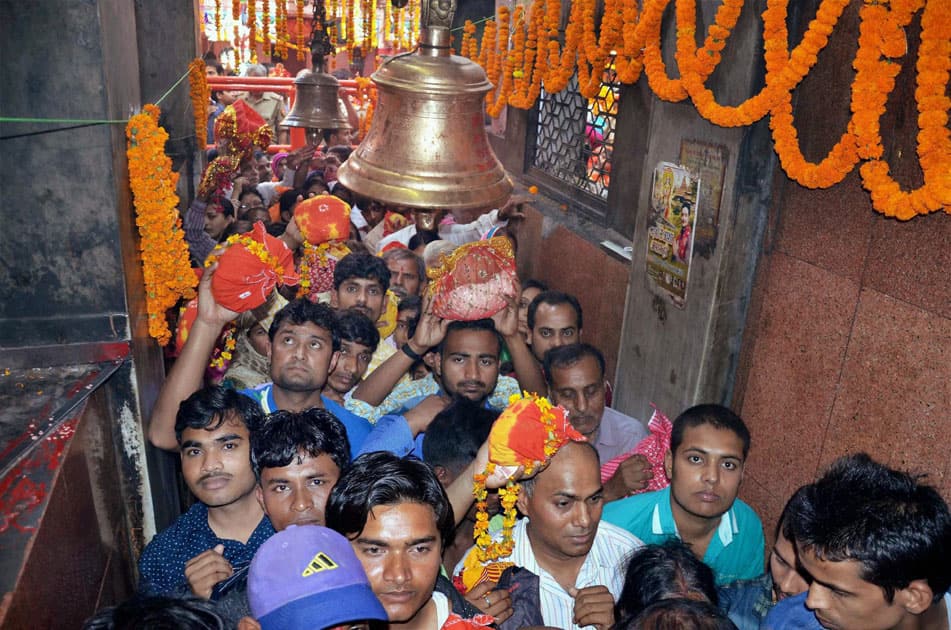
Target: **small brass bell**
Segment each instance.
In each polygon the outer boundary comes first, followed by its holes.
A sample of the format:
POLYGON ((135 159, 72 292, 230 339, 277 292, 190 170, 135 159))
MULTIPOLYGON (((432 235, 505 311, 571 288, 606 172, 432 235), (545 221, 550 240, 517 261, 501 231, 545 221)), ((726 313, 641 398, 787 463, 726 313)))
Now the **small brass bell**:
POLYGON ((339 105, 339 81, 327 73, 302 70, 295 79, 296 97, 292 109, 280 124, 284 127, 302 127, 307 129, 307 140, 309 144, 316 145, 320 138, 319 131, 326 129, 351 129, 346 113, 339 105))
POLYGON ((471 60, 451 54, 449 24, 451 20, 451 11, 441 27, 425 20, 418 51, 389 58, 372 76, 379 96, 368 135, 340 167, 337 175, 340 182, 354 192, 394 206, 439 209, 488 209, 501 206, 511 194, 513 185, 489 144, 485 129, 484 96, 492 87, 483 69, 471 60))

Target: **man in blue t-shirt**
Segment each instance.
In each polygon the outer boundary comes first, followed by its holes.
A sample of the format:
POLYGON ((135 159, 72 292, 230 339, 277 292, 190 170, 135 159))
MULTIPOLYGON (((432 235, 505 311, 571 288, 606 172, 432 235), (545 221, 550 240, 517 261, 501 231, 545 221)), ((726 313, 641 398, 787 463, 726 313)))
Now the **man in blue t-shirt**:
POLYGON ((209 387, 196 392, 181 404, 174 429, 180 451, 183 478, 198 501, 169 527, 154 537, 144 550, 139 561, 140 592, 147 595, 183 595, 190 592, 203 599, 217 599, 249 564, 256 550, 274 531, 255 495, 256 479, 251 465, 249 428, 260 424, 264 416, 256 404, 236 391, 220 387, 209 387))
POLYGON ((809 577, 808 592, 779 603, 767 616, 765 627, 772 629, 824 627, 842 630, 944 630, 951 627, 951 561, 951 509, 936 489, 921 482, 921 478, 885 466, 860 453, 839 458, 820 479, 802 488, 787 516, 799 566, 809 577))
MULTIPOLYGON (((330 307, 301 298, 291 302, 276 314, 268 330, 270 342, 268 354, 272 382, 241 392, 256 400, 266 414, 279 410, 298 412, 313 408, 326 408, 345 425, 353 454, 358 452, 371 427, 368 422, 322 395, 322 390, 338 359, 340 346, 336 314, 330 307)), ((153 445, 170 450, 178 447, 173 431, 175 414, 180 402, 201 387, 204 371, 222 329, 239 314, 217 303, 211 290, 211 280, 215 268, 208 268, 199 284, 198 312, 182 350, 163 385, 151 416, 148 436, 153 445)))
POLYGON ((758 577, 764 570, 764 536, 760 520, 754 511, 737 497, 750 444, 750 434, 744 422, 734 412, 720 405, 706 404, 687 409, 673 423, 670 448, 665 459, 665 470, 671 484, 663 490, 641 494, 609 503, 604 508, 604 520, 624 528, 648 544, 659 543, 677 536, 690 546, 694 553, 713 569, 717 585, 758 577))

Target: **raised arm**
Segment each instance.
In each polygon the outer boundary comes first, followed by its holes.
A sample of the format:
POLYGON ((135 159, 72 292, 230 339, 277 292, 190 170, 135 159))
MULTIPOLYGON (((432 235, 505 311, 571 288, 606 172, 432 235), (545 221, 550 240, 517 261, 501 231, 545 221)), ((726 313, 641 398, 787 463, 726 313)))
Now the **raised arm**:
POLYGON ((431 297, 424 298, 419 324, 413 336, 407 343, 409 353, 402 348, 378 367, 362 381, 354 392, 353 397, 375 406, 380 405, 397 384, 403 374, 407 372, 418 357, 422 357, 429 349, 439 344, 444 338, 448 322, 431 313, 431 297), (411 358, 410 353, 416 356, 411 358))
POLYGON ((518 296, 520 292, 520 288, 516 282, 514 295, 505 295, 506 307, 501 311, 492 317, 498 331, 504 339, 513 363, 517 380, 521 389, 541 395, 547 394, 547 388, 542 371, 527 345, 518 329, 518 296))
POLYGON ((154 446, 168 450, 178 450, 174 429, 176 416, 181 402, 202 387, 204 373, 218 337, 225 324, 236 317, 236 313, 217 304, 211 290, 211 281, 216 265, 206 269, 198 288, 198 314, 189 332, 188 338, 180 355, 172 367, 160 391, 149 421, 148 438, 154 446))

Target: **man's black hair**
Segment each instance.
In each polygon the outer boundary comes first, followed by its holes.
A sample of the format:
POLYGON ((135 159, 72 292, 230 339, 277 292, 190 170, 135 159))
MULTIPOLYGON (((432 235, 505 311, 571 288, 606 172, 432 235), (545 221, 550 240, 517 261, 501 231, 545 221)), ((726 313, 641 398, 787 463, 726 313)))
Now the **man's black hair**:
POLYGON ((438 351, 442 354, 445 348, 446 341, 452 333, 471 330, 486 331, 493 333, 499 343, 495 353, 497 357, 501 355, 501 350, 504 342, 497 330, 492 319, 481 319, 469 321, 452 321, 448 324, 444 338, 438 346, 438 351))
POLYGON ((266 416, 263 421, 251 434, 251 461, 254 472, 259 480, 263 468, 280 468, 290 465, 299 454, 304 453, 313 457, 326 453, 342 472, 350 463, 350 445, 345 427, 331 412, 317 407, 301 412, 277 411, 266 416))
POLYGON ((327 191, 329 191, 329 187, 323 177, 322 171, 320 172, 316 172, 308 176, 304 183, 303 188, 305 192, 309 190, 313 185, 318 183, 327 191))
POLYGON ((444 489, 431 469, 422 461, 412 458, 401 458, 389 452, 380 451, 364 454, 357 458, 341 476, 331 492, 326 507, 326 525, 350 539, 357 538, 364 529, 371 510, 378 506, 391 506, 407 502, 428 505, 433 508, 442 549, 453 540, 455 527, 452 507, 444 489))
POLYGON ((171 629, 192 630, 223 630, 228 626, 218 613, 214 602, 189 596, 184 597, 152 596, 147 597, 138 595, 117 606, 102 609, 84 623, 83 630, 134 630, 144 628, 159 630, 171 629))
POLYGON ((352 152, 352 148, 346 145, 335 145, 328 148, 325 152, 327 154, 333 154, 337 156, 342 163, 347 160, 350 156, 352 152))
POLYGON ((417 273, 420 283, 425 282, 427 278, 426 271, 426 266, 424 260, 411 249, 401 248, 401 247, 386 251, 382 256, 385 263, 392 261, 412 260, 416 265, 417 273))
POLYGON ((453 476, 457 475, 474 460, 480 447, 488 437, 492 425, 499 416, 499 412, 485 408, 477 403, 464 398, 456 398, 453 402, 437 415, 427 428, 423 445, 423 461, 433 467, 440 466, 450 471, 453 476))
POLYGON ((332 308, 324 304, 311 303, 307 298, 298 298, 285 305, 275 316, 268 331, 269 338, 272 343, 280 326, 286 322, 296 325, 310 323, 331 333, 333 351, 340 351, 340 337, 337 316, 332 308))
POLYGON ((581 305, 576 297, 563 292, 548 290, 538 294, 532 301, 528 308, 527 315, 527 324, 530 330, 535 328, 535 318, 538 307, 542 304, 546 304, 552 306, 567 304, 575 311, 577 323, 577 327, 580 331, 583 327, 582 312, 581 305))
POLYGON ((541 281, 534 279, 528 279, 522 283, 521 288, 523 292, 527 289, 537 289, 542 292, 549 291, 549 286, 545 283, 541 281))
POLYGON ((722 612, 712 603, 699 600, 674 598, 663 599, 652 604, 635 617, 628 620, 623 620, 614 627, 618 630, 632 630, 645 628, 658 629, 697 630, 736 630, 737 626, 730 620, 726 613, 722 612))
POLYGON ((242 423, 252 432, 260 423, 264 416, 259 404, 249 397, 239 393, 235 390, 219 386, 208 386, 197 391, 181 402, 176 416, 175 427, 176 440, 181 444, 183 432, 187 429, 194 429, 212 431, 217 430, 224 422, 236 419, 242 423))
POLYGON ((340 340, 361 344, 369 348, 371 353, 375 352, 380 340, 380 334, 374 323, 364 314, 355 310, 349 309, 338 312, 337 316, 340 340))
POLYGON ((409 250, 415 251, 418 247, 423 246, 438 240, 442 240, 437 231, 419 230, 410 239, 407 246, 409 250))
POLYGON ((926 579, 934 595, 933 603, 938 602, 951 585, 951 516, 948 505, 933 487, 920 483, 920 479, 877 463, 865 453, 839 458, 818 481, 804 487, 802 495, 788 515, 792 537, 798 548, 809 550, 820 559, 835 562, 854 560, 861 564, 861 578, 882 588, 886 601, 892 603, 896 590, 905 589, 913 580, 926 579))
POLYGON ((634 551, 629 560, 625 574, 624 584, 616 606, 616 618, 620 620, 633 618, 653 603, 668 598, 685 598, 700 594, 713 604, 717 604, 717 595, 715 579, 712 569, 697 558, 687 545, 678 539, 670 539, 662 544, 644 546, 634 551))
MULTIPOLYGON (((322 129, 322 135, 325 143, 328 145, 332 136, 337 134, 343 129, 337 128, 322 129)), ((338 144, 334 146, 339 146, 338 144)))
POLYGON ((380 258, 367 253, 351 253, 341 259, 335 267, 333 281, 335 289, 339 289, 340 285, 345 281, 351 278, 377 280, 385 292, 390 286, 391 274, 384 261, 380 258))
POLYGON ((246 188, 248 189, 243 189, 238 198, 239 202, 243 201, 244 198, 248 195, 253 195, 259 198, 263 204, 264 199, 260 192, 254 188, 246 188))
POLYGON ((227 217, 235 217, 235 209, 233 204, 230 199, 222 195, 217 195, 212 197, 207 206, 220 206, 222 209, 222 214, 227 217))
POLYGON ((717 429, 725 429, 733 432, 740 438, 743 444, 743 455, 744 461, 748 454, 751 440, 749 431, 742 419, 734 412, 728 408, 717 404, 701 404, 689 408, 683 412, 674 420, 671 435, 670 451, 675 454, 683 440, 683 436, 686 429, 704 425, 710 425, 717 429))
POLYGON ((552 348, 547 351, 543 363, 544 376, 549 387, 553 386, 552 370, 567 368, 574 365, 586 357, 591 357, 595 359, 599 367, 602 381, 605 373, 605 360, 602 353, 595 347, 586 343, 577 343, 552 348))
POLYGON ((299 189, 291 189, 293 190, 288 190, 282 193, 279 198, 279 207, 281 215, 291 214, 297 202, 298 198, 303 195, 303 191, 299 189))
POLYGON ((417 327, 422 313, 422 299, 418 296, 408 296, 400 300, 398 307, 398 313, 406 311, 415 311, 415 315, 408 322, 407 338, 412 338, 415 333, 417 327))

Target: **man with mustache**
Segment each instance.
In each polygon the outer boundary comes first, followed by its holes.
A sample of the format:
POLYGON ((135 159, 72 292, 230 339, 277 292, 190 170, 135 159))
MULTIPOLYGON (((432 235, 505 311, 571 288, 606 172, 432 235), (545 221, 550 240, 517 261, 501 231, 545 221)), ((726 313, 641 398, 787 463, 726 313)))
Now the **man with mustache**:
POLYGON ((451 321, 433 359, 433 374, 440 386, 438 393, 407 401, 404 413, 384 416, 376 424, 361 448, 361 453, 384 450, 403 456, 412 453, 421 458, 423 434, 436 415, 454 399, 460 397, 483 407, 496 387, 499 376, 501 339, 491 318, 472 321, 451 321))
POLYGON ((218 585, 250 562, 256 550, 275 531, 254 495, 256 483, 250 460, 250 428, 263 420, 262 410, 252 399, 235 391, 219 387, 208 387, 192 394, 181 405, 175 423, 175 434, 179 445, 184 480, 198 501, 168 528, 153 538, 139 558, 140 592, 147 595, 183 595, 189 592, 204 599, 216 599, 221 591, 218 585))
MULTIPOLYGON (((576 430, 585 436, 598 452, 600 461, 605 463, 631 450, 648 435, 643 425, 638 421, 606 406, 605 361, 600 351, 589 344, 578 343, 551 348, 544 356, 543 367, 551 401, 568 409, 569 420, 576 430)), ((613 501, 644 489, 652 476, 650 465, 643 455, 635 455, 621 462, 616 472, 605 484, 605 502, 613 501)))
POLYGON ((391 274, 391 290, 402 299, 411 296, 421 296, 427 284, 426 266, 422 258, 409 249, 399 247, 384 252, 382 258, 391 274))

